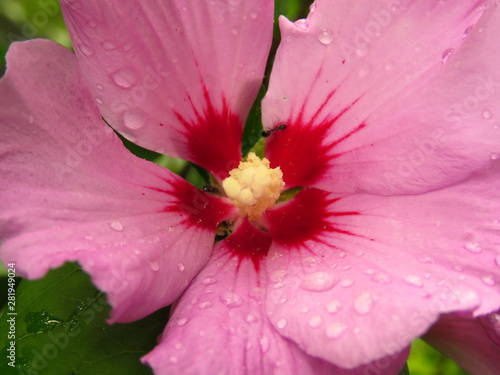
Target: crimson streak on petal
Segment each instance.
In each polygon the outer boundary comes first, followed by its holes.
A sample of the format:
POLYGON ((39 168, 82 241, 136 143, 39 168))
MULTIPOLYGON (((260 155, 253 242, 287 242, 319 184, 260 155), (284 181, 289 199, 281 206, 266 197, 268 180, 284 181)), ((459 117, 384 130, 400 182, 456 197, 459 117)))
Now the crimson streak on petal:
POLYGON ((359 212, 342 211, 336 212, 331 207, 342 198, 328 198, 329 193, 324 191, 313 188, 309 188, 301 191, 290 201, 280 205, 273 209, 266 212, 265 217, 273 241, 291 248, 301 248, 306 241, 313 241, 322 242, 322 236, 328 233, 335 233, 347 235, 358 236, 336 224, 331 219, 340 216, 344 216, 359 215, 359 212))
POLYGON ((189 160, 213 173, 216 177, 222 180, 228 176, 229 171, 237 167, 241 157, 241 152, 240 148, 242 137, 243 124, 237 115, 231 111, 225 98, 222 99, 222 108, 219 112, 214 106, 207 89, 203 84, 203 91, 206 106, 202 113, 195 107, 191 99, 188 95, 189 100, 195 114, 195 120, 190 122, 177 112, 176 117, 185 127, 184 135, 187 142, 187 147, 191 157, 189 160))

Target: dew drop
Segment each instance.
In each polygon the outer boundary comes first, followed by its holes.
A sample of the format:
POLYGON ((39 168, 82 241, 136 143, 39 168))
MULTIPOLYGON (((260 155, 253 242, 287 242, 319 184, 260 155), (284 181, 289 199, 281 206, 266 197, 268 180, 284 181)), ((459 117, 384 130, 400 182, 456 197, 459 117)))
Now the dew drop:
POLYGON ((119 86, 124 88, 128 88, 132 86, 135 82, 136 78, 135 75, 132 70, 126 69, 117 72, 112 75, 112 80, 119 86))
POLYGON ((145 125, 146 121, 146 116, 142 110, 132 110, 125 113, 124 116, 123 120, 125 125, 129 128, 133 130, 136 130, 141 128, 145 125))
POLYGON ((185 266, 181 261, 177 266, 178 270, 181 271, 181 272, 185 270, 185 266))
POLYGON ((104 89, 102 88, 104 88, 102 84, 98 84, 96 85, 97 89, 102 90, 104 89))
POLYGON ((495 263, 499 268, 500 266, 500 255, 497 255, 495 259, 495 263))
POLYGON ((155 272, 159 270, 160 266, 158 261, 151 261, 149 264, 150 269, 155 272))
POLYGON ((116 49, 116 45, 112 42, 107 41, 102 43, 102 47, 107 50, 111 51, 116 49))
POLYGON ((201 303, 197 306, 202 310, 210 308, 213 304, 210 301, 206 301, 201 303))
POLYGON ((404 281, 408 284, 412 286, 419 287, 423 287, 423 282, 421 278, 417 276, 413 275, 409 275, 404 278, 404 281))
POLYGON ((300 312, 304 314, 307 314, 305 313, 309 312, 310 308, 306 306, 305 306, 301 308, 300 312))
POLYGON ((442 62, 445 63, 450 59, 454 52, 454 50, 453 48, 449 48, 444 51, 442 55, 442 62))
POLYGON ((481 278, 481 279, 484 284, 490 286, 494 286, 496 283, 492 275, 486 275, 481 278))
POLYGON ((250 18, 253 19, 257 19, 259 14, 258 11, 254 10, 255 11, 250 12, 250 18))
POLYGON ((190 319, 185 318, 181 318, 177 320, 176 325, 180 327, 185 325, 189 320, 190 319))
POLYGON ((342 307, 342 305, 340 301, 334 300, 332 301, 331 301, 326 305, 326 309, 330 314, 334 314, 338 312, 342 307))
POLYGON ((94 53, 94 52, 91 48, 83 44, 79 46, 79 48, 82 54, 88 57, 92 56, 94 53))
POLYGON ((490 119, 492 116, 492 112, 490 110, 486 109, 484 111, 483 109, 482 115, 484 119, 490 119))
POLYGON ((259 338, 259 344, 263 353, 266 353, 269 349, 270 345, 270 341, 268 337, 267 336, 263 336, 259 338))
POLYGON ((287 298, 283 297, 282 299, 281 297, 280 304, 283 304, 287 302, 287 298))
POLYGON ((245 321, 250 324, 258 323, 259 320, 257 316, 253 314, 249 314, 245 317, 245 321))
POLYGON ((388 71, 390 71, 394 69, 395 65, 393 62, 389 62, 385 64, 385 69, 388 71))
POLYGON ((286 326, 287 322, 286 319, 282 319, 278 320, 276 324, 278 328, 282 329, 286 326))
POLYGON ((367 292, 362 294, 355 300, 354 304, 354 308, 357 313, 361 315, 364 315, 368 313, 372 310, 374 302, 373 298, 370 293, 367 292))
POLYGON ((175 356, 170 356, 169 359, 170 362, 174 364, 178 363, 178 358, 175 356))
POLYGON ((202 284, 205 285, 211 285, 216 283, 217 281, 214 277, 209 276, 205 277, 202 281, 202 284))
POLYGON ((472 31, 474 27, 474 25, 470 25, 472 26, 467 27, 464 32, 462 36, 463 39, 467 38, 470 34, 472 31))
POLYGON ((99 104, 103 104, 103 100, 101 98, 97 97, 95 97, 95 101, 99 104))
POLYGON ((342 281, 341 284, 344 287, 349 287, 353 285, 355 281, 352 279, 346 279, 342 281))
POLYGON ((301 284, 301 288, 311 291, 326 291, 332 289, 337 282, 337 280, 330 273, 324 272, 316 272, 306 276, 303 280, 301 284))
POLYGON ((435 263, 434 259, 431 256, 427 255, 421 255, 417 257, 417 260, 422 263, 429 264, 435 263))
POLYGON ((490 155, 490 159, 493 160, 499 160, 500 158, 500 154, 498 153, 491 153, 490 155))
POLYGON ((115 231, 122 231, 124 228, 123 224, 119 221, 114 221, 109 224, 112 230, 113 229, 115 231))
POLYGON ((347 254, 345 254, 347 253, 343 251, 341 252, 337 255, 341 258, 345 258, 347 254))
POLYGON ((334 322, 327 326, 327 327, 325 332, 327 337, 334 339, 338 338, 346 331, 348 327, 344 323, 338 322, 334 322))
POLYGON ((276 282, 273 286, 273 288, 278 289, 283 287, 284 285, 283 283, 279 282, 277 284, 276 282))
POLYGON ((302 30, 307 30, 309 25, 307 19, 300 19, 296 21, 295 20, 294 24, 296 27, 302 30))
POLYGON ((480 246, 478 243, 471 241, 469 241, 465 243, 464 248, 467 250, 472 253, 481 253, 482 251, 481 247, 480 246))
POLYGON ((313 13, 316 9, 316 4, 313 2, 310 6, 310 13, 313 13))
POLYGON ((233 292, 224 292, 220 297, 220 301, 226 306, 230 308, 238 307, 242 305, 243 305, 244 299, 239 295, 233 292))
POLYGON ((320 326, 323 322, 323 318, 321 316, 317 315, 315 316, 313 316, 309 321, 309 326, 312 328, 316 328, 320 326))
POLYGON ((333 31, 327 28, 323 28, 318 34, 318 39, 322 44, 327 45, 331 44, 333 40, 333 31))

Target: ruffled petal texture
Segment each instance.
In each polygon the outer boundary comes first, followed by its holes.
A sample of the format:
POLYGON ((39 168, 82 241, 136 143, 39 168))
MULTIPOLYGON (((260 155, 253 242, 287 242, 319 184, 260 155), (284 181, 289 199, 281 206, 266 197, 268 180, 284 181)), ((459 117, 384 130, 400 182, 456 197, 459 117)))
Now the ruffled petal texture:
POLYGON ((386 197, 364 194, 340 196, 313 189, 302 190, 294 199, 268 212, 266 218, 273 241, 267 266, 270 282, 268 286, 267 311, 274 326, 308 353, 330 361, 339 366, 351 368, 400 351, 409 345, 411 340, 425 333, 441 314, 456 311, 469 311, 474 317, 497 311, 500 306, 500 220, 500 192, 498 188, 500 166, 497 162, 494 168, 475 175, 461 184, 445 189, 416 196, 402 196, 386 197), (298 215, 308 207, 315 210, 314 214, 298 215))
POLYGON ((62 0, 61 6, 83 72, 106 120, 115 129, 131 140, 148 149, 189 160, 207 169, 220 178, 225 178, 228 171, 235 167, 241 158, 240 148, 243 124, 260 86, 272 37, 273 2, 268 0, 226 0, 204 1, 193 0, 149 1, 104 1, 92 0, 81 2, 62 0))
POLYGON ((281 18, 282 41, 274 65, 268 92, 263 102, 263 119, 266 129, 287 123, 287 129, 269 137, 267 155, 272 164, 281 166, 287 186, 313 186, 336 193, 364 192, 388 195, 426 192, 454 184, 465 179, 475 171, 488 166, 493 158, 500 157, 500 76, 498 69, 500 58, 500 12, 498 2, 478 0, 469 1, 407 0, 361 1, 354 7, 350 0, 317 0, 308 18, 293 23, 281 18))
POLYGON ((497 312, 486 316, 474 319, 456 314, 445 315, 440 319, 424 337, 425 340, 446 355, 452 358, 463 368, 469 373, 473 375, 496 375, 500 373, 500 363, 499 359, 500 347, 500 314, 497 312))
POLYGON ((156 375, 179 374, 206 375, 213 374, 261 374, 265 375, 290 374, 360 375, 369 373, 374 369, 388 375, 398 373, 407 358, 407 352, 351 371, 338 368, 322 360, 308 356, 293 343, 280 335, 272 326, 265 314, 266 285, 265 260, 257 266, 250 257, 241 257, 241 248, 252 248, 256 254, 269 247, 270 238, 244 222, 230 238, 218 244, 208 265, 200 273, 175 307, 170 320, 157 348, 143 358, 143 361, 152 367, 156 375))
POLYGON ((6 75, 0 82, 2 136, 0 142, 0 223, 1 257, 5 263, 13 261, 23 277, 40 278, 51 268, 57 267, 67 261, 78 261, 91 276, 97 287, 106 292, 113 308, 111 321, 129 321, 141 318, 175 300, 207 261, 213 245, 215 227, 231 210, 229 205, 196 189, 168 170, 138 158, 129 153, 115 134, 102 120, 98 109, 79 72, 75 56, 65 48, 50 41, 37 40, 13 44, 7 55, 8 67, 6 75))

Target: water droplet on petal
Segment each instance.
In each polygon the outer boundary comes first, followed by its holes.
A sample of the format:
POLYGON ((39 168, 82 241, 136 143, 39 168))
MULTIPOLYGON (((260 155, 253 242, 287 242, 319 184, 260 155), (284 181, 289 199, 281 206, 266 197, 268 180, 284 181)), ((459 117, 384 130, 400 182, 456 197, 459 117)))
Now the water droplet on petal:
POLYGON ((497 257, 496 255, 495 261, 496 265, 500 267, 500 255, 498 255, 497 257))
POLYGON ((138 110, 132 110, 125 113, 124 116, 123 120, 125 125, 129 128, 133 130, 136 130, 142 128, 145 124, 147 119, 145 113, 141 110, 136 109, 138 110))
POLYGON ((282 329, 286 326, 287 322, 286 319, 282 319, 278 320, 276 324, 278 328, 282 329))
POLYGON ((498 153, 491 153, 490 156, 491 160, 499 160, 500 158, 500 154, 498 153))
POLYGON ((268 337, 266 336, 261 336, 263 337, 259 338, 259 344, 263 353, 266 353, 269 349, 270 345, 270 341, 268 337))
POLYGON ((151 261, 149 264, 151 270, 156 272, 157 271, 159 270, 160 266, 159 262, 157 261, 151 261))
POLYGON ((472 31, 474 27, 474 25, 470 25, 472 26, 467 27, 464 32, 462 36, 463 39, 467 38, 470 34, 472 31))
POLYGON ((198 305, 199 308, 203 310, 203 309, 207 309, 211 307, 213 305, 210 301, 206 301, 201 303, 198 305))
POLYGON ((435 263, 434 259, 430 256, 426 255, 421 255, 417 257, 417 259, 419 262, 428 264, 435 263))
POLYGON ((296 21, 295 20, 294 24, 296 27, 302 30, 307 30, 308 28, 308 20, 306 19, 300 19, 296 21))
POLYGON ((208 285, 215 284, 217 281, 214 277, 209 276, 205 277, 202 281, 203 286, 204 285, 208 285))
POLYGON ((482 252, 482 250, 479 244, 475 242, 471 241, 469 241, 465 243, 464 248, 472 253, 478 253, 482 252))
POLYGON ((136 77, 133 71, 129 69, 123 69, 113 74, 111 78, 117 85, 124 88, 128 88, 132 86, 135 82, 136 81, 136 77))
POLYGON ((175 356, 170 356, 169 359, 170 362, 174 364, 178 363, 178 358, 175 356))
POLYGON ((258 323, 259 319, 256 315, 252 314, 248 314, 245 319, 246 322, 250 324, 253 324, 258 323))
POLYGON ((239 295, 233 292, 224 292, 220 297, 220 301, 226 306, 230 308, 238 307, 242 305, 243 305, 244 299, 239 295))
POLYGON ((97 89, 102 90, 104 89, 102 88, 104 88, 102 84, 98 84, 96 85, 97 89))
POLYGON ((321 316, 315 315, 317 316, 313 316, 309 321, 309 326, 312 328, 316 328, 320 326, 323 322, 323 318, 321 316))
POLYGON ((176 325, 180 327, 181 326, 183 326, 190 320, 186 318, 181 318, 177 320, 176 325))
POLYGON ((450 59, 454 52, 454 50, 453 48, 449 48, 444 51, 442 55, 442 62, 445 63, 450 59))
POLYGON ((301 308, 300 312, 304 314, 307 314, 305 313, 309 312, 310 308, 306 306, 305 306, 301 308))
POLYGON ((185 266, 182 262, 177 265, 178 270, 182 272, 183 271, 185 270, 185 266))
POLYGON ((486 275, 481 278, 481 279, 483 283, 489 286, 494 286, 496 283, 492 275, 486 275))
POLYGON ((332 301, 331 301, 326 305, 326 309, 330 314, 334 314, 338 312, 342 307, 342 305, 340 301, 334 300, 332 301))
POLYGON ((316 9, 316 4, 313 2, 310 6, 310 13, 313 13, 316 9))
POLYGON ((116 231, 122 231, 124 228, 123 224, 119 221, 114 221, 109 224, 111 228, 112 229, 116 231))
POLYGON ((258 13, 259 15, 258 11, 254 10, 255 11, 250 12, 250 18, 255 19, 259 18, 258 17, 258 13))
POLYGON ((322 44, 327 45, 331 44, 333 40, 333 31, 327 28, 323 28, 318 34, 318 39, 322 44))
POLYGON ((95 97, 95 101, 99 104, 103 104, 103 100, 101 98, 97 97, 95 97))
POLYGON ((103 42, 102 47, 107 50, 114 50, 116 49, 116 45, 112 42, 106 41, 107 42, 103 42))
POLYGON ((490 110, 486 109, 484 110, 483 110, 482 114, 483 118, 488 119, 490 119, 492 116, 492 112, 490 110))
POLYGON ((344 287, 349 287, 353 285, 355 281, 352 279, 346 279, 342 281, 341 284, 344 287))
POLYGON ((92 56, 94 53, 94 52, 91 48, 87 46, 82 44, 83 45, 79 45, 79 48, 82 54, 88 57, 92 56))
POLYGON ((301 284, 301 288, 311 291, 326 291, 331 289, 337 282, 337 281, 332 274, 325 272, 316 272, 306 276, 303 280, 301 284))
POLYGON ((404 281, 408 284, 412 286, 419 287, 423 287, 423 283, 422 279, 418 276, 413 275, 409 275, 404 278, 404 281))
POLYGON ((333 339, 338 338, 346 331, 348 327, 344 323, 338 322, 334 322, 327 326, 326 331, 326 336, 333 339))
POLYGON ((362 294, 356 299, 354 303, 354 307, 355 311, 361 315, 364 315, 368 313, 372 310, 374 303, 373 296, 369 293, 367 292, 362 294))

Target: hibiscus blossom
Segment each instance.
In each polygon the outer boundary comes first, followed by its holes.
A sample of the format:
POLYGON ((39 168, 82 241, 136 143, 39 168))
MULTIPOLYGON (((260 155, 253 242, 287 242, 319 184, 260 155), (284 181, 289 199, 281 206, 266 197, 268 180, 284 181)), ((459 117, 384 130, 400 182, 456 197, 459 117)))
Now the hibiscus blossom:
POLYGON ((171 316, 158 346, 142 359, 158 374, 264 373, 397 374, 406 360, 411 340, 428 332, 427 339, 474 374, 498 374, 500 278, 499 192, 500 156, 500 76, 496 49, 500 30, 500 10, 496 0, 393 0, 379 1, 317 0, 306 20, 280 20, 282 39, 262 106, 266 160, 251 154, 241 163, 242 128, 260 85, 271 40, 273 6, 270 0, 66 1, 61 4, 77 55, 47 40, 14 44, 7 55, 8 69, 0 84, 2 137, 1 144, 1 260, 16 263, 23 276, 36 279, 67 261, 78 261, 113 307, 109 322, 130 322, 175 302, 171 316), (189 160, 211 172, 215 187, 204 193, 167 170, 131 155, 101 117, 126 138, 154 151, 189 160), (228 236, 214 245, 215 232, 223 230, 228 236), (288 199, 275 199, 294 188, 288 199))

